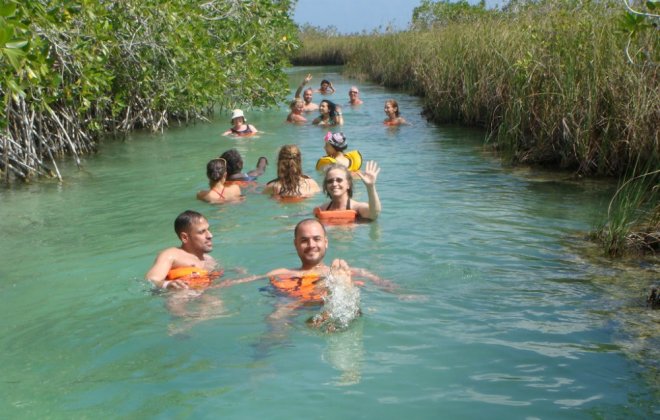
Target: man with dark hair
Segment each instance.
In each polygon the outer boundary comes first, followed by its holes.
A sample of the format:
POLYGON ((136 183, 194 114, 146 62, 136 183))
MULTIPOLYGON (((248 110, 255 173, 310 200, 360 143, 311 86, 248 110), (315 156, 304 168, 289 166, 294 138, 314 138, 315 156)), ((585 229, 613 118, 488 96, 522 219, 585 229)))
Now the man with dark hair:
POLYGON ((168 248, 159 253, 153 265, 144 277, 158 287, 165 289, 190 289, 190 283, 185 280, 197 274, 197 277, 208 277, 210 272, 217 268, 217 261, 207 253, 213 250, 212 237, 207 219, 201 214, 195 211, 187 210, 180 214, 174 222, 174 229, 181 242, 181 246, 168 248), (188 269, 185 275, 178 276, 173 274, 175 269, 188 269))

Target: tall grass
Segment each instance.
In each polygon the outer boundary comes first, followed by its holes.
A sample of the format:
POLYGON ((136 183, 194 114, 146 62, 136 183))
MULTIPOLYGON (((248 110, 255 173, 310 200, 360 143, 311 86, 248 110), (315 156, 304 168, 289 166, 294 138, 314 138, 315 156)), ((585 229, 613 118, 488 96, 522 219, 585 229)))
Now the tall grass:
MULTIPOLYGON (((640 157, 648 167, 659 166, 659 149, 660 93, 658 87, 658 65, 634 65, 627 62, 625 51, 627 37, 619 29, 622 7, 598 3, 585 3, 574 6, 531 8, 519 13, 492 13, 476 21, 452 23, 431 31, 344 37, 305 39, 293 62, 300 64, 346 64, 347 75, 368 79, 387 86, 402 88, 424 97, 427 117, 436 122, 456 122, 487 128, 489 142, 510 162, 547 165, 571 170, 584 175, 621 175, 640 157)), ((657 59, 658 36, 650 30, 649 39, 637 41, 652 46, 651 55, 657 59)))
POLYGON ((596 234, 611 255, 620 254, 635 238, 640 246, 656 247, 660 233, 660 211, 658 187, 660 160, 660 91, 658 87, 658 74, 660 59, 660 38, 654 29, 638 32, 629 46, 629 35, 622 31, 623 6, 605 1, 579 2, 545 2, 509 12, 494 11, 476 19, 444 24, 434 30, 357 36, 302 38, 303 46, 296 54, 296 64, 345 64, 345 72, 350 76, 404 89, 425 99, 425 116, 436 122, 454 122, 487 129, 487 141, 509 162, 541 165, 574 171, 577 175, 618 176, 625 180, 613 200, 606 220, 596 234))
POLYGON ((609 203, 606 221, 593 232, 593 237, 601 242, 609 255, 616 256, 631 252, 646 254, 660 252, 660 168, 652 171, 644 171, 636 175, 631 175, 624 177, 617 190, 609 203))

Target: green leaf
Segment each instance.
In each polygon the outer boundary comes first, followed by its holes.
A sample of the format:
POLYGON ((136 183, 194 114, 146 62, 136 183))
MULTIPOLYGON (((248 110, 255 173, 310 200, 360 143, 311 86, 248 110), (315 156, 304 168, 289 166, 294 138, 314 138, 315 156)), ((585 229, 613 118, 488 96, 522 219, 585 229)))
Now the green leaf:
POLYGON ((18 40, 20 41, 15 41, 9 42, 5 44, 5 47, 9 49, 18 49, 22 48, 28 44, 28 41, 26 40, 18 40))
POLYGON ((0 16, 5 17, 11 17, 14 15, 16 8, 16 4, 14 3, 7 3, 4 2, 0 3, 0 16))
POLYGON ((0 45, 4 45, 6 43, 10 41, 13 35, 13 27, 10 25, 3 25, 5 26, 0 26, 0 45))
POLYGON ((20 69, 20 61, 19 63, 20 58, 24 57, 25 53, 21 50, 13 49, 0 48, 0 52, 7 57, 7 58, 16 71, 20 69))

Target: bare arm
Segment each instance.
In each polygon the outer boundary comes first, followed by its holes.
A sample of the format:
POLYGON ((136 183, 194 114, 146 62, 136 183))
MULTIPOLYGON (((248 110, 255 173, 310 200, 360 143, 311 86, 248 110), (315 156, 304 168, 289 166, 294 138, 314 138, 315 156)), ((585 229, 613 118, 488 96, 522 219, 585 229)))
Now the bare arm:
POLYGON ((167 275, 175 261, 176 251, 174 248, 169 248, 159 253, 153 265, 145 275, 145 279, 151 282, 154 286, 165 289, 169 287, 177 289, 183 289, 188 288, 188 285, 183 282, 178 280, 170 281, 166 280, 167 275))
POLYGON ((305 85, 310 82, 312 78, 311 74, 308 74, 300 85, 297 89, 295 93, 294 98, 299 98, 302 96, 300 96, 305 85))
POLYGON ((339 107, 337 107, 335 117, 335 121, 337 125, 343 125, 344 123, 342 109, 339 107))
POLYGON ((228 280, 224 280, 220 282, 215 286, 210 287, 212 288, 221 288, 234 286, 234 285, 246 283, 266 278, 270 275, 266 274, 264 275, 254 275, 238 279, 228 280))
POLYGON ((373 220, 377 219, 381 211, 381 203, 375 186, 377 177, 380 171, 380 169, 375 161, 367 161, 365 172, 359 171, 357 173, 362 180, 367 190, 369 202, 367 210, 363 207, 359 209, 361 216, 373 220))
POLYGON ((246 283, 271 277, 275 275, 279 275, 292 272, 291 270, 283 268, 279 268, 271 271, 265 274, 258 275, 254 275, 242 278, 230 280, 226 280, 222 281, 212 288, 220 288, 234 286, 234 285, 246 283))

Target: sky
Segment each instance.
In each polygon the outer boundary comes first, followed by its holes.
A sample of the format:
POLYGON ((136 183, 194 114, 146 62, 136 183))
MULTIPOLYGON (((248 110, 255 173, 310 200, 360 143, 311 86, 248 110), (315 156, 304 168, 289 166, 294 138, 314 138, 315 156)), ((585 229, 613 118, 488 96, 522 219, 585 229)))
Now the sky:
MULTIPOLYGON (((298 0, 294 15, 294 20, 298 25, 310 24, 317 27, 325 28, 332 25, 342 34, 369 32, 379 28, 382 32, 391 24, 395 30, 404 30, 409 26, 412 16, 412 10, 420 4, 422 0, 334 0, 330 1, 318 0, 298 0)), ((491 7, 502 2, 501 0, 486 0, 486 6, 491 7)), ((479 0, 467 0, 472 4, 476 4, 479 0)))

